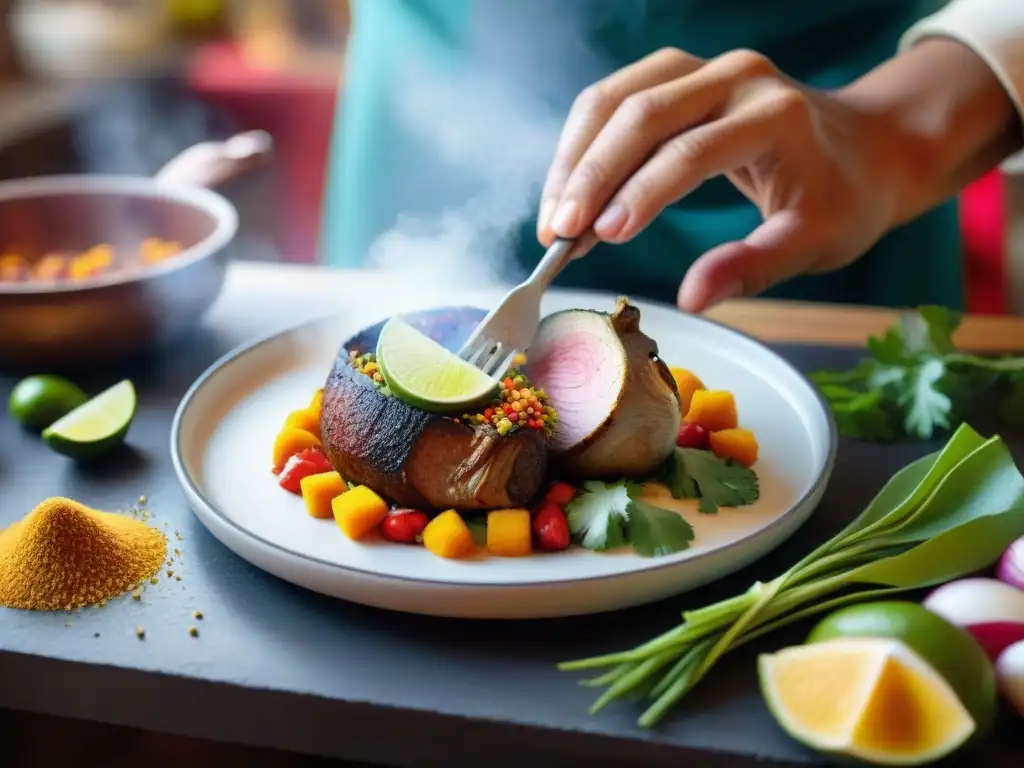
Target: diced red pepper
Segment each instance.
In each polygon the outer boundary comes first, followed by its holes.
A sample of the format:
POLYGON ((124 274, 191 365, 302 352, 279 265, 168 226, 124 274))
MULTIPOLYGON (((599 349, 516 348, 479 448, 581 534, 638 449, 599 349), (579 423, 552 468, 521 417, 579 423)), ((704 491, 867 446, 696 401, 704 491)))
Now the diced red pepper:
POLYGON ((680 426, 677 438, 677 446, 681 448, 710 449, 710 438, 708 430, 699 424, 687 422, 683 421, 680 426))
POLYGON ((561 482, 554 482, 548 489, 543 499, 544 503, 552 503, 563 508, 573 500, 574 500, 577 494, 577 489, 573 486, 567 483, 561 482))
POLYGON ((289 458, 279 476, 279 485, 286 490, 296 494, 301 494, 300 484, 302 479, 311 475, 332 471, 332 466, 324 453, 317 449, 313 448, 301 451, 289 458))
POLYGON ((398 509, 392 511, 384 520, 381 526, 381 533, 385 539, 396 543, 413 544, 422 543, 422 534, 430 519, 424 512, 412 509, 398 509))
POLYGON ((561 551, 567 549, 570 543, 570 534, 567 520, 562 508, 553 503, 544 503, 539 510, 533 521, 533 529, 539 548, 546 551, 561 551))

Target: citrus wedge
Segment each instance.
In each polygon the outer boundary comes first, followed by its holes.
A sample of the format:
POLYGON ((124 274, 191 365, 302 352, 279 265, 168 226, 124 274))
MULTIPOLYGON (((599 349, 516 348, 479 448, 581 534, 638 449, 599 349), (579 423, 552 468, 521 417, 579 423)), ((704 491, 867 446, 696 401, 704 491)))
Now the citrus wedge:
POLYGON ((997 710, 997 685, 994 670, 980 644, 966 631, 916 603, 905 601, 884 601, 854 605, 839 610, 822 619, 809 635, 807 643, 823 642, 842 637, 872 637, 898 640, 911 649, 934 668, 952 688, 970 713, 980 734, 984 735, 993 725, 997 710))
POLYGON ((42 432, 42 439, 52 450, 77 460, 85 460, 95 458, 107 452, 123 442, 136 412, 136 392, 130 380, 123 380, 65 415, 42 432))
POLYGON ((760 656, 758 664, 763 695, 778 723, 794 738, 815 749, 879 765, 896 766, 922 765, 941 759, 961 747, 975 732, 975 722, 948 683, 923 659, 903 643, 889 639, 860 637, 844 638, 788 648, 774 654, 760 656))
POLYGON ((388 387, 394 395, 410 406, 429 412, 452 414, 461 414, 492 399, 498 388, 497 382, 402 320, 394 318, 387 322, 380 334, 376 354, 378 364, 388 387))

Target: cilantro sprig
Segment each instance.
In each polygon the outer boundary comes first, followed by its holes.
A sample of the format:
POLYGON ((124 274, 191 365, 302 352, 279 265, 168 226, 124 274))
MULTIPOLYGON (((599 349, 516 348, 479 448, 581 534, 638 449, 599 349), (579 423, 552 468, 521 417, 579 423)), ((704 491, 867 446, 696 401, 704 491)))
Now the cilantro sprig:
POLYGON ((641 499, 642 485, 621 480, 617 482, 587 481, 583 484, 583 493, 567 505, 566 513, 570 531, 582 547, 597 551, 603 551, 630 544, 639 555, 650 557, 669 554, 687 549, 695 536, 692 526, 677 513, 657 507, 641 499))
POLYGON ((944 307, 927 305, 902 314, 898 323, 881 336, 870 338, 867 344, 868 356, 852 369, 844 371, 820 371, 811 377, 823 394, 835 416, 840 433, 850 437, 888 442, 901 438, 927 440, 956 424, 972 400, 993 389, 1009 389, 998 408, 1001 419, 1012 426, 1024 426, 1024 357, 987 358, 959 352, 952 338, 961 322, 961 315, 944 307))
POLYGON ((662 478, 674 498, 694 498, 699 500, 699 512, 706 514, 716 514, 720 507, 739 507, 752 504, 759 499, 759 485, 756 473, 751 469, 720 459, 710 452, 697 449, 685 449, 677 448, 669 458, 662 478))
MULTIPOLYGON (((617 482, 588 481, 583 484, 583 493, 567 505, 566 510, 570 531, 581 546, 596 551, 603 551, 629 544, 638 554, 648 557, 661 556, 688 549, 694 538, 693 528, 679 513, 662 508, 642 498, 643 484, 622 480, 617 482)), ((713 515, 721 507, 739 507, 754 503, 759 497, 758 479, 753 470, 723 460, 708 451, 678 448, 673 451, 659 479, 666 485, 674 498, 691 498, 699 500, 699 512, 713 515)))

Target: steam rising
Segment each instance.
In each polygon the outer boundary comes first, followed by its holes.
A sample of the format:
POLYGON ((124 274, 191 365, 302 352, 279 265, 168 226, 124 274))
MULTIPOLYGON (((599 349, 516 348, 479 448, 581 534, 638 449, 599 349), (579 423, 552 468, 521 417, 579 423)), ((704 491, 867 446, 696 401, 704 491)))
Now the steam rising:
POLYGON ((456 174, 464 175, 476 189, 472 195, 438 213, 401 212, 395 227, 381 235, 372 245, 368 258, 369 266, 400 273, 403 280, 413 281, 419 291, 428 295, 451 290, 453 281, 461 287, 489 288, 520 276, 512 257, 513 240, 524 221, 536 215, 535 204, 562 125, 559 119, 523 94, 513 95, 505 82, 478 74, 445 80, 410 72, 396 104, 396 118, 456 174))
POLYGON ((491 289, 526 276, 514 256, 519 232, 536 217, 537 200, 572 97, 602 71, 581 40, 579 26, 568 16, 574 0, 540 3, 510 3, 497 0, 477 0, 472 45, 457 67, 438 69, 410 58, 392 95, 393 116, 428 158, 411 157, 409 173, 415 174, 422 159, 432 168, 447 168, 438 183, 442 209, 429 210, 429 205, 398 213, 396 226, 376 238, 366 259, 369 266, 395 273, 403 284, 416 286, 410 302, 418 305, 437 304, 455 289, 491 289), (537 12, 544 13, 543 24, 538 24, 537 12))

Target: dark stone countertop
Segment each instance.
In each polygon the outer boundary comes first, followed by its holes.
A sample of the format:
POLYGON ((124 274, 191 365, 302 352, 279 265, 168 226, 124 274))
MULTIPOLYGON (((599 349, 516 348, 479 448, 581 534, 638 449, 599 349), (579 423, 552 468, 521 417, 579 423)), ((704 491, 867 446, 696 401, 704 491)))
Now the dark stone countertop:
MULTIPOLYGON (((752 567, 709 588, 643 608, 584 618, 525 622, 473 622, 402 615, 348 604, 301 590, 251 567, 215 541, 190 512, 174 478, 168 453, 168 433, 173 410, 191 381, 225 350, 227 339, 205 330, 163 356, 92 376, 84 383, 94 391, 131 374, 141 398, 126 450, 93 468, 75 467, 5 420, 0 423, 0 525, 19 518, 45 497, 64 494, 101 508, 123 508, 146 494, 156 523, 181 532, 180 582, 164 579, 136 602, 129 598, 73 613, 41 614, 0 609, 0 706, 237 743, 393 765, 678 765, 689 757, 703 767, 817 763, 821 760, 784 736, 767 713, 756 687, 754 654, 801 639, 804 625, 730 655, 659 729, 647 733, 634 726, 638 710, 628 703, 612 706, 595 718, 586 713, 595 693, 554 668, 556 661, 628 647, 678 623, 680 611, 736 594, 756 579, 770 578, 856 515, 896 469, 934 446, 917 444, 883 447, 844 441, 829 492, 809 522, 784 546, 752 567), (188 635, 191 623, 200 626, 199 638, 188 635), (134 632, 140 624, 147 632, 143 641, 134 632)), ((1024 764, 1018 724, 1006 723, 972 760, 994 768, 1024 764)), ((788 346, 779 351, 805 370, 852 361, 851 353, 788 346)), ((0 395, 5 401, 14 380, 0 377, 0 395)), ((1017 457, 1024 460, 1024 441, 1013 442, 1017 457)))

